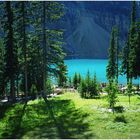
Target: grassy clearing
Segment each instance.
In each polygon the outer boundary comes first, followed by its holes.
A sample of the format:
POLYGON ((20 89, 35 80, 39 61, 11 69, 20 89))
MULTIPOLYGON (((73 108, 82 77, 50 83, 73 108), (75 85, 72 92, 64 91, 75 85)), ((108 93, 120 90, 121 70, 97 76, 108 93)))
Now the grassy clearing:
POLYGON ((108 104, 105 96, 100 99, 81 99, 78 93, 66 93, 49 100, 49 106, 42 100, 38 100, 30 101, 27 105, 21 104, 17 104, 11 107, 6 111, 5 116, 1 119, 0 124, 0 138, 108 138, 140 138, 140 100, 139 96, 132 96, 130 108, 128 102, 128 97, 119 94, 119 101, 116 106, 124 106, 125 111, 121 113, 115 113, 113 116, 113 113, 109 112, 107 108, 108 104))

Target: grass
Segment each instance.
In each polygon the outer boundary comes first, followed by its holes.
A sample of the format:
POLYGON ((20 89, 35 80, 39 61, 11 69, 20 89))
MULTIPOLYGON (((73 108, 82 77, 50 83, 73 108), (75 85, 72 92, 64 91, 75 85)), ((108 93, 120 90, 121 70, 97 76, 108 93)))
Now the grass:
POLYGON ((124 109, 120 114, 118 110, 113 116, 113 113, 108 111, 108 104, 105 96, 100 99, 81 99, 78 93, 67 93, 48 100, 50 101, 46 104, 43 99, 39 100, 30 101, 27 105, 19 103, 10 107, 6 111, 5 115, 1 118, 0 123, 0 138, 55 138, 86 138, 84 139, 93 138, 107 138, 105 139, 111 138, 122 139, 133 138, 137 139, 140 138, 140 100, 139 96, 131 96, 131 103, 129 107, 128 96, 120 95, 118 96, 119 102, 115 105, 122 109, 122 105, 124 109))

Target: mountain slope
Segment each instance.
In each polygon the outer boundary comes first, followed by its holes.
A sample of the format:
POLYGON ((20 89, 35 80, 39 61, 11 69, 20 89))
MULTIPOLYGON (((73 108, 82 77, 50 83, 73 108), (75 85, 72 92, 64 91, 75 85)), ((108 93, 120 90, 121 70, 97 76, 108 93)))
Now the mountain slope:
POLYGON ((67 47, 72 47, 68 49, 70 49, 73 51, 73 55, 70 57, 77 58, 106 58, 107 56, 107 49, 109 44, 108 39, 109 41, 109 33, 101 27, 95 23, 93 17, 89 15, 87 16, 83 15, 83 16, 81 15, 79 19, 79 24, 78 26, 72 34, 66 39, 67 45, 67 47))
MULTIPOLYGON (((64 47, 64 49, 67 54, 67 55, 66 59, 73 58, 107 58, 107 54, 109 45, 109 38, 112 28, 114 25, 118 25, 120 33, 121 47, 123 46, 126 39, 130 23, 130 16, 131 14, 132 2, 130 1, 85 1, 87 2, 81 1, 67 1, 63 2, 62 2, 65 6, 65 15, 59 23, 58 22, 59 27, 64 28, 66 31, 64 37, 64 42, 65 40, 66 44, 64 47)), ((137 11, 139 11, 140 4, 138 1, 137 4, 137 11)), ((138 13, 137 17, 139 17, 139 12, 136 13, 138 13)))

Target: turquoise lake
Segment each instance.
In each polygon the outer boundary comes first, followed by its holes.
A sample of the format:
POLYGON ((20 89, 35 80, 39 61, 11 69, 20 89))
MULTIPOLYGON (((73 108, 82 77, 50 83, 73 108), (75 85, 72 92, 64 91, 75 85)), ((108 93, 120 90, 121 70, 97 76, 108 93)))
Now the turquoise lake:
MULTIPOLYGON (((72 76, 76 73, 74 72, 79 73, 84 77, 85 77, 88 70, 89 70, 89 71, 92 77, 93 76, 95 72, 96 73, 97 79, 99 82, 107 82, 106 75, 106 68, 108 61, 107 59, 74 59, 70 60, 65 60, 65 64, 67 65, 68 71, 68 77, 74 77, 72 76)), ((122 84, 126 84, 126 77, 125 75, 123 76, 119 76, 119 83, 122 84)), ((134 84, 138 84, 140 80, 136 79, 138 80, 133 80, 133 82, 134 84)))

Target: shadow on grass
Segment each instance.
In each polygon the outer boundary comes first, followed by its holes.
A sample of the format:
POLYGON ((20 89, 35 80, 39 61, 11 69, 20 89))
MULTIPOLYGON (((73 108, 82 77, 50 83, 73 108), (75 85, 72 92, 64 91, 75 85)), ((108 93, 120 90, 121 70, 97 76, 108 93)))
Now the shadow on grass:
POLYGON ((124 111, 124 107, 122 106, 115 106, 114 109, 115 112, 118 113, 123 113, 124 111))
POLYGON ((6 127, 10 127, 3 133, 3 138, 18 138, 16 139, 23 138, 34 138, 38 139, 45 138, 53 139, 58 138, 62 139, 81 138, 86 138, 84 139, 93 138, 97 138, 90 129, 89 127, 88 118, 88 114, 84 113, 79 110, 76 109, 73 102, 70 100, 47 100, 47 102, 41 101, 40 102, 26 105, 26 103, 23 108, 24 109, 19 109, 20 112, 13 118, 8 118, 12 120, 8 122, 8 126, 6 127))
POLYGON ((57 128, 59 134, 59 138, 89 138, 94 137, 94 134, 90 131, 88 122, 84 122, 87 121, 88 114, 84 113, 86 114, 81 113, 80 110, 75 109, 75 107, 73 103, 69 100, 52 100, 50 106, 51 104, 50 114, 53 119, 54 122, 57 128))
POLYGON ((121 114, 122 115, 118 115, 114 118, 114 122, 118 122, 127 123, 125 116, 121 114))
POLYGON ((8 114, 6 127, 5 128, 4 132, 2 134, 2 138, 7 138, 5 139, 13 138, 17 138, 17 133, 18 135, 21 127, 22 117, 24 116, 26 105, 27 107, 27 103, 26 101, 24 105, 22 109, 21 106, 22 105, 18 105, 16 106, 15 104, 14 114, 10 115, 11 114, 8 114))
POLYGON ((39 115, 37 121, 34 117, 34 124, 32 124, 32 130, 31 127, 31 122, 30 124, 26 130, 23 135, 23 138, 50 138, 48 139, 54 138, 52 139, 58 138, 62 139, 79 138, 91 138, 95 137, 93 133, 89 128, 89 126, 88 122, 85 122, 88 116, 88 114, 84 114, 79 111, 80 110, 75 109, 74 103, 69 100, 50 100, 52 101, 47 101, 46 104, 44 102, 40 103, 35 107, 33 104, 32 106, 38 113, 39 115), (46 106, 47 104, 47 108, 46 106))
POLYGON ((4 117, 5 113, 11 106, 12 105, 7 104, 5 105, 1 105, 0 108, 0 119, 2 119, 4 117))

